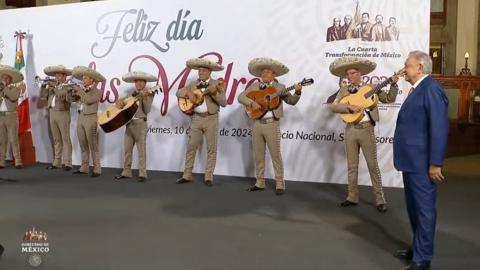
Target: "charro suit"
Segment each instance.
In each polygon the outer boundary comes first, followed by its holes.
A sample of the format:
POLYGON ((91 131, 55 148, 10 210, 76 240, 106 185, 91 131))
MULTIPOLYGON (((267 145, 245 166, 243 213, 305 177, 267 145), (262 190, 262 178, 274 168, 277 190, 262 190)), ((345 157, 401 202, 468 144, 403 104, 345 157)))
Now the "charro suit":
POLYGON ((51 145, 52 153, 52 157, 55 157, 55 146, 51 127, 50 122, 50 111, 48 107, 48 101, 50 97, 50 96, 54 94, 53 91, 49 91, 50 87, 49 88, 47 84, 42 84, 41 88, 40 89, 39 98, 37 106, 39 108, 46 108, 47 115, 48 133, 49 140, 51 145))
POLYGON ((133 146, 137 146, 139 161, 139 177, 143 177, 147 178, 146 161, 146 147, 147 125, 147 116, 151 109, 154 97, 153 95, 144 96, 137 92, 136 95, 138 99, 138 109, 133 118, 126 126, 124 142, 124 167, 121 175, 127 177, 132 177, 132 162, 133 146))
POLYGON ((54 157, 52 165, 56 167, 60 167, 63 164, 68 167, 72 167, 72 145, 70 135, 70 125, 71 121, 70 112, 70 99, 68 98, 70 87, 65 84, 58 84, 60 85, 42 87, 41 91, 48 92, 46 95, 42 92, 42 97, 47 97, 47 101, 49 120, 49 124, 50 132, 52 136, 54 144, 54 157))
POLYGON ((93 163, 93 172, 97 174, 101 174, 100 156, 98 142, 98 128, 97 113, 100 100, 100 92, 94 85, 85 90, 78 90, 75 98, 80 104, 78 121, 77 126, 77 134, 79 141, 81 150, 82 162, 79 171, 83 173, 89 173, 90 155, 91 152, 93 163))
MULTIPOLYGON (((190 131, 185 160, 185 166, 183 176, 182 178, 186 180, 192 180, 192 174, 196 153, 205 135, 207 146, 207 161, 204 179, 206 181, 213 181, 213 175, 216 163, 217 149, 217 138, 220 107, 225 107, 227 104, 225 92, 219 89, 215 95, 205 95, 204 100, 206 107, 206 112, 199 113, 195 112, 191 115, 192 123, 191 121, 190 131)), ((186 97, 188 91, 192 91, 197 89, 198 81, 193 81, 183 88, 179 89, 176 93, 177 97, 186 97)), ((212 79, 208 81, 207 91, 211 91, 217 87, 220 81, 212 79)))
MULTIPOLYGON (((371 179, 376 202, 377 205, 386 203, 382 187, 382 181, 377 159, 377 149, 375 137, 374 123, 379 121, 379 115, 378 108, 376 107, 369 111, 371 121, 367 115, 364 119, 369 119, 358 124, 346 124, 345 139, 347 156, 348 176, 348 195, 347 200, 351 202, 358 203, 359 199, 358 184, 358 175, 359 153, 360 149, 362 149, 368 168, 371 179)), ((351 95, 347 87, 341 87, 336 98, 329 108, 334 112, 339 113, 349 113, 346 104, 339 103, 343 97, 351 95)), ((380 102, 387 103, 391 103, 395 101, 398 93, 398 85, 392 84, 388 92, 381 91, 378 96, 380 102)))
MULTIPOLYGON (((280 146, 281 138, 280 123, 279 119, 283 117, 283 102, 294 106, 299 100, 300 96, 287 93, 286 95, 281 97, 281 101, 279 107, 270 112, 272 113, 265 116, 258 120, 254 120, 253 125, 253 131, 252 136, 254 152, 256 175, 256 186, 259 188, 264 188, 265 186, 264 172, 265 168, 265 162, 266 146, 267 146, 272 159, 277 189, 285 189, 283 161, 282 160, 280 146)), ((250 106, 254 101, 247 97, 247 94, 252 91, 256 91, 260 90, 261 82, 256 82, 239 95, 238 100, 240 103, 246 106, 250 106)), ((270 86, 275 87, 278 93, 286 88, 284 85, 277 82, 272 82, 270 86)))
POLYGON ((7 147, 9 143, 11 147, 15 161, 15 166, 19 166, 22 165, 22 162, 20 154, 18 138, 18 127, 19 123, 17 110, 18 104, 18 100, 21 92, 19 88, 12 85, 10 85, 0 89, 0 167, 5 167, 5 162, 7 151, 7 147))

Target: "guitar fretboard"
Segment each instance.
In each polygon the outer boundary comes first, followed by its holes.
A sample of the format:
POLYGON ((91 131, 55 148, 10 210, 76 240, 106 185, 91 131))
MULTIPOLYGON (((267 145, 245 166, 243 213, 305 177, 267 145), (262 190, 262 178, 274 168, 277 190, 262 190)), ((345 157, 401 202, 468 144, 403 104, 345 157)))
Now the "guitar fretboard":
POLYGON ((295 89, 295 85, 293 85, 291 86, 286 88, 281 91, 271 95, 271 96, 269 97, 274 98, 278 96, 282 97, 283 96, 284 96, 290 91, 294 89, 295 89))
POLYGON ((390 77, 388 78, 379 84, 378 84, 371 90, 367 92, 364 96, 367 99, 374 95, 375 94, 381 91, 381 89, 387 85, 392 82, 392 77, 390 77))

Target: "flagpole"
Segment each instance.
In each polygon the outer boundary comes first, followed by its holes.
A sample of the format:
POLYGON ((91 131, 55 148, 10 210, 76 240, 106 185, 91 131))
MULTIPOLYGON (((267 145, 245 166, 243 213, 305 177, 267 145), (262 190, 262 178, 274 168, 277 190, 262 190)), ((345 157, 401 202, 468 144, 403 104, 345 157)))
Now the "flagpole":
MULTIPOLYGON (((18 133, 19 139, 19 143, 21 147, 20 154, 24 165, 36 164, 35 149, 31 132, 31 124, 29 110, 29 99, 27 86, 24 81, 19 83, 17 86, 22 91, 19 100, 19 105, 17 108, 19 119, 19 128, 18 133)), ((27 33, 21 30, 17 30, 14 35, 17 39, 16 45, 15 68, 16 69, 24 74, 26 80, 28 79, 25 72, 26 66, 23 44, 24 39, 30 41, 26 43, 27 45, 31 41, 26 39, 28 39, 27 33)))

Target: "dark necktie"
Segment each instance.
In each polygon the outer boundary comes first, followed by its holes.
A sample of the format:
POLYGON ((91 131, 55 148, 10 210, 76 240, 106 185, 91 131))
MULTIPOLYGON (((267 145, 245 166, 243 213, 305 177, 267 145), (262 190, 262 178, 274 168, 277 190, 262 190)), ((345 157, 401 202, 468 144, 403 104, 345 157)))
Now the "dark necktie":
POLYGON ((413 86, 409 91, 408 94, 409 95, 413 93, 415 89, 413 86))

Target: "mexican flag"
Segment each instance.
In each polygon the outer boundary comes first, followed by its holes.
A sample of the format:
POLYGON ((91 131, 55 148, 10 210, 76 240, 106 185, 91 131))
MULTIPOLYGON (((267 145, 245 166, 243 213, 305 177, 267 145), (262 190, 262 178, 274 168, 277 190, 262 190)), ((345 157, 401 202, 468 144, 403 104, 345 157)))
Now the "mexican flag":
MULTIPOLYGON (((29 105, 28 90, 24 82, 20 82, 17 86, 21 89, 20 99, 19 97, 18 104, 19 104, 17 109, 19 121, 19 125, 18 134, 20 135, 27 131, 31 128, 30 116, 29 111, 29 105)), ((16 47, 16 51, 15 62, 14 67, 23 74, 25 79, 25 63, 22 44, 26 37, 26 33, 20 31, 15 33, 15 37, 17 38, 16 47)))

